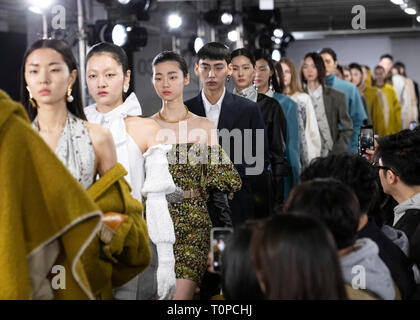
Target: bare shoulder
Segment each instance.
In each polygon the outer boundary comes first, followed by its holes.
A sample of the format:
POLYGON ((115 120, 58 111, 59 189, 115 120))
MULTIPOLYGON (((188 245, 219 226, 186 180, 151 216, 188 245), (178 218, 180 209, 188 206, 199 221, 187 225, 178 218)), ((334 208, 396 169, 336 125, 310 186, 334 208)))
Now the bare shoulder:
POLYGON ((191 120, 194 124, 195 128, 196 127, 202 128, 207 130, 216 129, 216 127, 214 123, 210 120, 205 117, 198 116, 194 114, 191 120))
POLYGON ((159 130, 160 128, 159 124, 156 122, 154 118, 129 117, 128 116, 125 120, 125 121, 128 131, 140 133, 138 132, 144 132, 146 131, 150 133, 151 132, 155 132, 159 130))
POLYGON ((110 130, 100 125, 87 122, 85 122, 87 128, 89 132, 90 137, 95 148, 99 147, 108 146, 113 146, 114 142, 110 130))

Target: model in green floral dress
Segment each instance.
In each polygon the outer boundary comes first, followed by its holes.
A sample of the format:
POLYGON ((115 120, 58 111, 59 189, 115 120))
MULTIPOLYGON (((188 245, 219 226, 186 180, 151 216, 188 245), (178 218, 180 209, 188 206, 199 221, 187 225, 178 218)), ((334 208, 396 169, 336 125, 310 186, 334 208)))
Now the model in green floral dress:
POLYGON ((207 258, 210 248, 210 232, 212 225, 207 209, 206 204, 210 190, 216 188, 229 194, 230 197, 241 188, 242 183, 239 175, 225 151, 218 145, 210 147, 200 144, 186 143, 188 144, 174 144, 172 149, 168 154, 169 170, 176 185, 184 190, 200 190, 200 196, 186 199, 178 203, 169 203, 169 210, 174 223, 176 241, 174 245, 175 265, 176 278, 191 280, 199 284, 207 268, 207 258))

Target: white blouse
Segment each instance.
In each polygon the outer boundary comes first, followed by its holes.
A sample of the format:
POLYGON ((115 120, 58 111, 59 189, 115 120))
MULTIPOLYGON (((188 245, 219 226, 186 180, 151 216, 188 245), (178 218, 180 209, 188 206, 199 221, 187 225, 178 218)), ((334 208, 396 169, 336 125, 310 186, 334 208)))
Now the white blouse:
POLYGON ((314 108, 310 97, 307 93, 295 92, 291 97, 296 103, 304 105, 306 110, 306 120, 305 133, 307 145, 308 153, 308 160, 310 161, 315 158, 320 156, 321 152, 321 139, 318 125, 314 108))

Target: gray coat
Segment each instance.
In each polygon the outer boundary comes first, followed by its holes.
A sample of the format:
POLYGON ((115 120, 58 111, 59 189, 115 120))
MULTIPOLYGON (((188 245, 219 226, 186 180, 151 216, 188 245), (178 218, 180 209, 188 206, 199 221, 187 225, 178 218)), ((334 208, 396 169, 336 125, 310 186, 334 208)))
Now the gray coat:
POLYGON ((348 112, 345 98, 345 94, 329 87, 324 86, 323 91, 323 95, 325 110, 333 141, 334 142, 331 154, 339 154, 347 151, 349 142, 353 132, 353 122, 348 112))

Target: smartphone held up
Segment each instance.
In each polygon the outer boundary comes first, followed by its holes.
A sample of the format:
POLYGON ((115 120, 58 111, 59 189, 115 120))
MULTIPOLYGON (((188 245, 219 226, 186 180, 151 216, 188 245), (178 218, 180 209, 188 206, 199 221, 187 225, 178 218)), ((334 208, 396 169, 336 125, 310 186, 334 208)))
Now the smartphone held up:
POLYGON ((233 229, 229 228, 212 228, 211 231, 211 254, 213 266, 214 271, 218 272, 221 271, 221 266, 222 262, 221 260, 222 254, 225 248, 229 235, 233 233, 233 229))
POLYGON ((361 127, 358 142, 358 147, 359 155, 362 156, 367 154, 365 150, 374 150, 375 148, 375 143, 374 138, 375 140, 374 130, 372 125, 365 125, 361 127))

